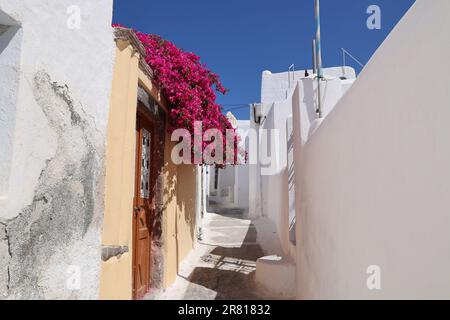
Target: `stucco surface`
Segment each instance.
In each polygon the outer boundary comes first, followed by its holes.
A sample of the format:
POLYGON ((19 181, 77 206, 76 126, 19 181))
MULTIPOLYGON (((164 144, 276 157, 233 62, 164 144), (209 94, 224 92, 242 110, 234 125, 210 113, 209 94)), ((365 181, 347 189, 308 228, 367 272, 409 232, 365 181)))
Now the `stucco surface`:
MULTIPOLYGON (((32 203, 34 193, 40 173, 45 166, 46 160, 52 157, 56 149, 56 143, 54 134, 48 125, 45 116, 33 97, 32 88, 33 78, 38 71, 43 70, 49 74, 52 80, 69 88, 73 98, 83 108, 85 115, 96 129, 95 147, 103 154, 105 132, 107 123, 114 52, 114 44, 111 26, 112 14, 112 0, 91 1, 87 0, 36 1, 32 0, 17 1, 13 0, 0 0, 0 9, 19 25, 20 45, 20 65, 16 66, 17 81, 9 81, 9 77, 3 78, 2 90, 7 90, 12 93, 17 91, 15 107, 1 104, 1 111, 8 115, 9 130, 3 134, 12 138, 11 146, 9 172, 14 172, 14 178, 10 179, 3 196, 8 200, 0 204, 0 219, 10 219, 16 216, 24 206, 32 203), (68 28, 68 8, 74 5, 79 6, 81 17, 80 28, 68 28)), ((3 61, 6 50, 0 54, 0 61, 3 61)), ((16 41, 10 44, 16 46, 16 41)))
POLYGON ((9 295, 16 298, 35 298, 90 297, 87 293, 97 286, 97 278, 94 270, 99 266, 98 246, 101 212, 97 211, 95 200, 100 192, 95 190, 96 180, 103 173, 99 157, 90 140, 89 127, 81 115, 82 111, 76 108, 65 87, 59 86, 43 71, 35 75, 33 82, 35 100, 42 109, 57 138, 57 148, 54 157, 48 160, 39 178, 32 204, 23 208, 18 217, 10 221, 7 226, 8 242, 10 254, 9 271, 9 295), (66 269, 70 265, 77 265, 84 271, 82 279, 88 288, 85 295, 81 293, 69 293, 65 287, 67 275, 66 269))
MULTIPOLYGON (((7 78, 1 77, 0 87, 15 96, 13 105, 0 102, 0 114, 7 114, 5 130, 1 136, 6 139, 9 158, 1 166, 9 171, 1 173, 9 178, 2 186, 0 197, 0 221, 6 228, 6 237, 0 237, 0 249, 7 245, 6 259, 0 259, 0 290, 2 290, 3 272, 7 269, 8 281, 8 298, 42 298, 51 299, 78 298, 93 299, 98 297, 98 281, 100 262, 100 241, 103 210, 105 138, 111 88, 114 45, 111 27, 112 13, 112 0, 90 1, 86 0, 68 1, 0 0, 0 11, 7 15, 17 25, 20 44, 19 50, 20 58, 7 78), (74 5, 78 6, 81 14, 80 28, 69 28, 67 23, 70 16, 68 8, 74 5), (70 288, 67 284, 70 276, 68 266, 80 269, 80 288, 70 288)), ((15 51, 3 50, 0 54, 0 69, 8 60, 4 54, 15 51)))
POLYGON ((166 135, 164 170, 164 200, 163 227, 164 271, 164 276, 163 283, 164 287, 170 286, 175 280, 180 266, 182 262, 194 247, 196 243, 195 232, 196 223, 195 216, 196 171, 194 165, 175 165, 171 159, 171 151, 176 142, 170 142, 170 135, 166 135))
MULTIPOLYGON (((128 42, 119 40, 117 44, 117 50, 108 130, 106 190, 105 201, 105 213, 102 244, 106 246, 114 245, 127 246, 129 252, 102 262, 100 298, 105 299, 130 299, 132 295, 132 216, 135 175, 135 133, 138 84, 142 86, 162 107, 167 108, 167 103, 153 82, 138 66, 139 57, 128 42)), ((151 291, 160 287, 170 285, 174 280, 181 262, 193 248, 195 243, 195 167, 188 165, 175 165, 171 159, 171 151, 175 143, 171 142, 169 134, 165 134, 164 153, 161 176, 163 191, 160 222, 153 226, 151 254, 151 291)))
POLYGON ((108 128, 107 141, 106 164, 105 201, 105 210, 103 226, 102 241, 102 246, 120 246, 128 248, 128 252, 102 262, 100 285, 100 299, 132 299, 132 256, 133 250, 132 227, 132 215, 135 179, 135 140, 137 100, 139 57, 129 43, 119 40, 117 44, 108 128))
POLYGON ((0 298, 5 297, 8 295, 9 278, 9 274, 8 265, 10 258, 10 253, 8 243, 7 233, 6 229, 6 225, 0 224, 0 261, 2 261, 0 264, 0 298))

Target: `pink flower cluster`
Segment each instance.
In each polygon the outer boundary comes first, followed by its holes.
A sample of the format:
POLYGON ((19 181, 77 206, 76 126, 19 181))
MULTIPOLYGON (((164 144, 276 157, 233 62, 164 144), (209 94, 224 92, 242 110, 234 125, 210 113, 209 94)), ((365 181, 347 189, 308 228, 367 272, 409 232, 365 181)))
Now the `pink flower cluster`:
MULTIPOLYGON (((193 53, 185 52, 170 42, 156 35, 147 34, 136 32, 137 36, 145 48, 147 53, 146 61, 154 73, 154 79, 171 105, 169 118, 170 122, 169 134, 176 129, 187 129, 194 138, 194 121, 202 121, 202 131, 204 132, 209 129, 217 129, 223 134, 223 141, 215 141, 225 149, 226 143, 226 130, 233 130, 236 136, 234 146, 235 164, 242 151, 238 149, 238 143, 240 139, 228 119, 223 115, 221 106, 216 103, 216 92, 226 94, 227 90, 222 85, 218 76, 208 69, 205 65, 200 63, 200 58, 193 53)), ((204 149, 210 142, 204 141, 202 145, 204 149)))

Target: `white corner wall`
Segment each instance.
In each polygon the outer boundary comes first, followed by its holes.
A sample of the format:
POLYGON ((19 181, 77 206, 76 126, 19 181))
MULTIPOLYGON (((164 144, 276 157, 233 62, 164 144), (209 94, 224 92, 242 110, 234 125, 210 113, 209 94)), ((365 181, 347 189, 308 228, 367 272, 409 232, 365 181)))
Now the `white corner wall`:
POLYGON ((301 161, 296 158, 296 179, 302 181, 297 196, 297 222, 299 226, 297 237, 297 286, 299 298, 314 299, 353 299, 436 298, 449 299, 450 293, 450 154, 450 81, 447 77, 450 72, 450 44, 448 40, 450 27, 450 0, 418 0, 386 40, 367 65, 353 86, 306 144, 301 161), (369 276, 366 271, 371 264, 381 267, 381 290, 369 290, 365 284, 369 276))

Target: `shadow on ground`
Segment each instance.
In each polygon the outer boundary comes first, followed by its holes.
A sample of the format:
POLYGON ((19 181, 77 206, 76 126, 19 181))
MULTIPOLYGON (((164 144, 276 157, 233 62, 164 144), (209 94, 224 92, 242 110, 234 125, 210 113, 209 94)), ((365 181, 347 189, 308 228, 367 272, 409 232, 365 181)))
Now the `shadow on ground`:
MULTIPOLYGON (((240 247, 231 248, 219 246, 213 249, 209 254, 202 256, 202 260, 213 265, 213 268, 201 267, 196 267, 190 275, 188 279, 190 283, 186 291, 186 297, 190 297, 195 296, 195 291, 198 290, 198 285, 202 286, 217 292, 216 300, 260 300, 264 299, 263 295, 259 292, 255 284, 254 279, 256 267, 256 260, 264 255, 262 248, 257 242, 257 231, 253 224, 250 224, 244 240, 240 247)), ((244 219, 243 211, 238 209, 232 209, 212 208, 212 211, 221 216, 229 217, 237 219, 244 219)))
MULTIPOLYGON (((196 268, 189 278, 190 282, 203 286, 217 292, 216 300, 260 300, 263 298, 257 294, 254 287, 253 277, 253 273, 246 275, 239 272, 207 268, 196 268)), ((194 286, 189 285, 185 294, 188 296, 192 295, 191 290, 196 290, 194 286)))

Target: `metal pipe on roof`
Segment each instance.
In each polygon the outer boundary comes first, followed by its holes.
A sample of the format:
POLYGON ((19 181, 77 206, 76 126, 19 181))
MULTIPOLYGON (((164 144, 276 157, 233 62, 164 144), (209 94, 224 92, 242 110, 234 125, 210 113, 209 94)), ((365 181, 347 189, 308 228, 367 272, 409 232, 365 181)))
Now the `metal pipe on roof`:
POLYGON ((318 87, 317 91, 318 93, 317 98, 318 106, 317 110, 319 118, 322 118, 321 92, 320 88, 321 80, 323 76, 322 73, 322 66, 321 43, 321 36, 320 13, 320 0, 315 0, 315 13, 316 27, 315 50, 316 54, 317 74, 317 81, 318 87))

